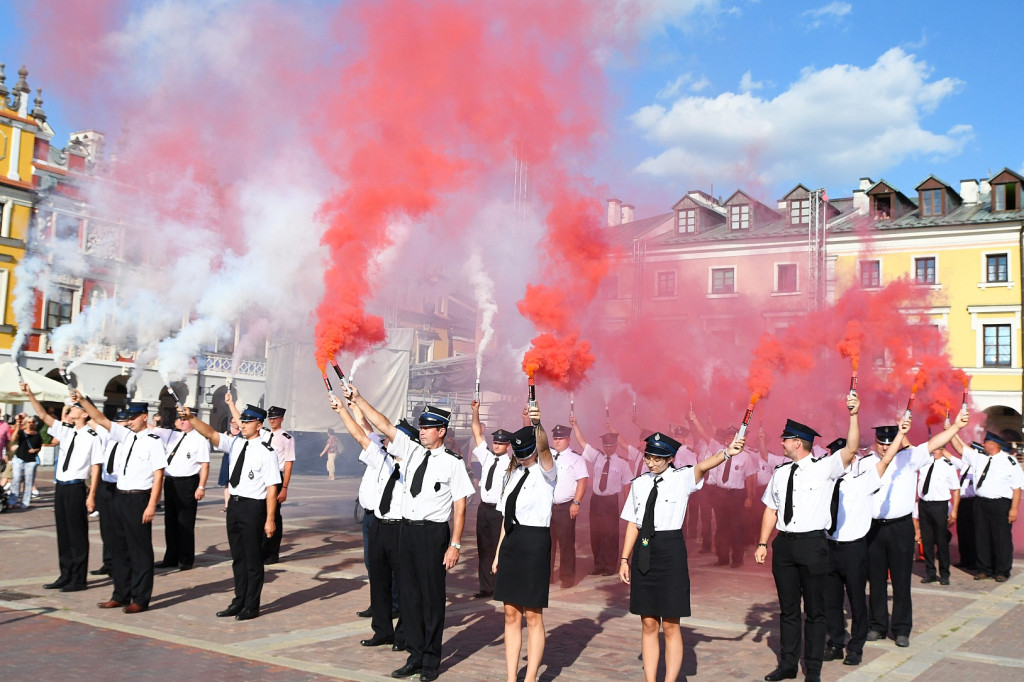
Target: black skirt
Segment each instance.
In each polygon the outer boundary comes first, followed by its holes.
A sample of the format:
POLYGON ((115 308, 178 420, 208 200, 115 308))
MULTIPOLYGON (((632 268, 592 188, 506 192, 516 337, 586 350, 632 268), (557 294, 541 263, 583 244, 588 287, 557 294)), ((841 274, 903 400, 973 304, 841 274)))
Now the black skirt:
POLYGON ((681 530, 656 531, 650 543, 651 555, 650 570, 643 576, 637 568, 637 559, 641 543, 639 537, 633 548, 631 571, 630 612, 637 615, 670 618, 690 617, 690 582, 688 572, 687 551, 681 530))
POLYGON ((496 576, 493 600, 528 608, 544 608, 548 606, 551 553, 551 536, 549 527, 539 527, 516 525, 505 537, 501 545, 498 558, 498 571, 496 576))

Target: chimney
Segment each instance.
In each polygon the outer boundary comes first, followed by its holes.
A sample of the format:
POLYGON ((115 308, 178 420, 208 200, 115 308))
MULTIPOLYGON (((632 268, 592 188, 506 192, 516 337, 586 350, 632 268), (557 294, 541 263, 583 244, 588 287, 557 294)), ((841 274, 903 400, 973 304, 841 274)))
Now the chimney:
POLYGON ((607 226, 612 227, 620 225, 622 221, 622 202, 618 199, 607 199, 608 210, 607 213, 607 226))
POLYGON ((978 181, 974 179, 961 180, 961 185, 960 194, 962 199, 965 204, 975 204, 979 203, 979 188, 978 181))
POLYGON ((869 197, 863 189, 858 189, 853 191, 853 205, 856 212, 861 215, 867 215, 869 208, 869 197))
POLYGON ((982 180, 980 183, 980 195, 982 199, 991 195, 991 186, 989 180, 982 180))
POLYGON ((630 223, 634 221, 634 216, 635 206, 628 204, 622 206, 621 216, 621 220, 622 224, 630 223))

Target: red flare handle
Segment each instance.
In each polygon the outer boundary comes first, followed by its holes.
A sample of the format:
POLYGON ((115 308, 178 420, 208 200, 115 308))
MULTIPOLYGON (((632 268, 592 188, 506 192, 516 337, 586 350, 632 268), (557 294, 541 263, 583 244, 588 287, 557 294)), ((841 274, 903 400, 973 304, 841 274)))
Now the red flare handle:
POLYGON ((849 392, 851 396, 856 396, 857 391, 858 379, 857 371, 853 371, 851 375, 850 385, 849 392))
POLYGON ((326 388, 329 395, 333 397, 334 395, 333 388, 326 372, 322 372, 322 377, 326 388))

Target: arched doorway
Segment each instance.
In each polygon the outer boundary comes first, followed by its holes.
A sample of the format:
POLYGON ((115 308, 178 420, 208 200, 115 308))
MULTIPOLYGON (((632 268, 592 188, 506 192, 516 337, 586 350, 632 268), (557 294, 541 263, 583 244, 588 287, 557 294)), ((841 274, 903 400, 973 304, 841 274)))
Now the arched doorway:
POLYGON ((122 408, 127 405, 128 399, 127 389, 128 375, 118 375, 109 380, 104 390, 105 401, 103 409, 103 414, 109 419, 113 419, 118 411, 122 408))
POLYGON ((1016 450, 1020 452, 1021 446, 1024 441, 1024 435, 1022 435, 1022 420, 1021 415, 1016 409, 1003 405, 994 405, 983 410, 986 416, 985 423, 985 429, 994 432, 1013 444, 1016 450))
POLYGON ((175 399, 175 395, 184 407, 189 405, 189 390, 185 383, 179 382, 172 382, 171 387, 176 395, 171 394, 166 386, 162 388, 159 397, 159 401, 156 412, 160 418, 160 426, 167 428, 173 428, 177 417, 177 404, 175 399))

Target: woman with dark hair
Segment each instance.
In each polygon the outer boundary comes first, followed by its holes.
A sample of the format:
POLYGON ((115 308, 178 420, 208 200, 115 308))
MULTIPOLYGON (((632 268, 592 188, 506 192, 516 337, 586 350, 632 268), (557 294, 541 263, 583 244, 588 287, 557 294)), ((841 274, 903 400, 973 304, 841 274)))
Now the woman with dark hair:
POLYGON ((504 517, 492 570, 496 575, 493 599, 504 602, 505 626, 504 634, 507 677, 509 682, 516 682, 522 646, 522 621, 525 614, 527 625, 527 665, 525 681, 532 682, 536 680, 545 645, 543 610, 548 604, 551 551, 550 523, 557 470, 549 447, 546 433, 541 425, 539 407, 529 407, 528 417, 532 423, 511 435, 511 446, 515 467, 506 473, 497 509, 504 517))
POLYGON ((30 505, 34 485, 35 473, 38 461, 38 454, 42 446, 42 441, 38 429, 40 422, 36 417, 23 414, 17 414, 15 426, 11 437, 10 447, 14 455, 12 459, 13 474, 10 490, 10 507, 28 509, 30 505), (24 483, 24 492, 19 491, 24 483))
POLYGON ((693 466, 671 467, 672 460, 682 444, 659 431, 645 438, 644 460, 649 470, 633 480, 621 517, 628 522, 620 562, 620 581, 630 585, 630 612, 641 617, 641 643, 644 675, 647 682, 655 682, 660 656, 659 629, 664 630, 666 667, 665 682, 672 682, 677 679, 683 660, 683 647, 680 618, 690 616, 690 586, 685 542, 681 531, 689 496, 702 487, 705 473, 742 451, 745 438, 734 438, 729 447, 693 466))

